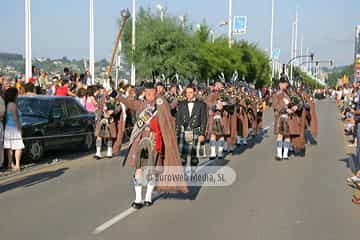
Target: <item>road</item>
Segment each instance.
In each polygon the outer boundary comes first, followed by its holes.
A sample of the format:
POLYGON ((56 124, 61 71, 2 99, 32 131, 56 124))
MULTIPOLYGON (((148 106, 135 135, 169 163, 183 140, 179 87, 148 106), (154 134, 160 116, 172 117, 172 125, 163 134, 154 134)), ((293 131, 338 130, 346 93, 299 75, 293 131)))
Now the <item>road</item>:
POLYGON ((345 185, 345 178, 351 174, 349 157, 335 106, 331 101, 326 100, 317 104, 320 124, 318 144, 307 146, 306 158, 292 158, 288 161, 278 162, 274 160, 274 137, 272 133, 272 115, 270 110, 265 117, 265 125, 271 127, 262 139, 258 138, 246 149, 242 148, 232 155, 228 155, 223 163, 234 169, 237 175, 236 183, 227 187, 207 187, 195 188, 187 195, 160 195, 152 207, 137 211, 129 209, 129 204, 133 199, 130 168, 122 168, 122 158, 97 161, 90 158, 85 158, 74 161, 64 161, 15 176, 0 180, 0 229, 1 239, 54 240, 72 240, 95 239, 103 240, 120 239, 234 239, 279 240, 314 239, 321 240, 358 239, 358 220, 360 209, 351 203, 352 189, 345 185))

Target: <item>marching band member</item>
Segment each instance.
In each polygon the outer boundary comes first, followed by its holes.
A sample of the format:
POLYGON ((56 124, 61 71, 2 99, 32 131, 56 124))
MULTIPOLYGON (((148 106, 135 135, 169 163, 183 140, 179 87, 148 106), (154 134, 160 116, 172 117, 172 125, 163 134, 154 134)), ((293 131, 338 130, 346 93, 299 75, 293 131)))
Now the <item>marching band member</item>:
MULTIPOLYGON (((174 174, 183 174, 181 166, 180 155, 177 147, 177 143, 174 129, 175 127, 171 118, 170 108, 165 98, 158 95, 156 88, 152 82, 148 82, 144 84, 144 100, 135 100, 124 98, 121 96, 118 97, 119 101, 127 107, 136 111, 137 119, 131 134, 129 151, 126 159, 130 166, 135 167, 134 177, 135 199, 131 206, 137 210, 144 206, 152 206, 152 194, 156 185, 156 176, 163 173, 156 167, 162 166, 165 172, 170 166, 174 174), (142 198, 142 189, 145 184, 147 186, 145 198, 142 198)), ((157 186, 157 191, 175 192, 187 192, 187 187, 183 182, 179 181, 175 185, 157 186)))
POLYGON ((191 166, 198 166, 199 160, 197 154, 200 144, 205 141, 206 128, 207 120, 207 115, 206 104, 196 98, 196 89, 195 85, 189 84, 185 89, 186 100, 179 103, 177 112, 176 117, 176 126, 179 142, 179 148, 184 166, 187 165, 188 159, 189 157, 191 162, 190 161, 191 166))

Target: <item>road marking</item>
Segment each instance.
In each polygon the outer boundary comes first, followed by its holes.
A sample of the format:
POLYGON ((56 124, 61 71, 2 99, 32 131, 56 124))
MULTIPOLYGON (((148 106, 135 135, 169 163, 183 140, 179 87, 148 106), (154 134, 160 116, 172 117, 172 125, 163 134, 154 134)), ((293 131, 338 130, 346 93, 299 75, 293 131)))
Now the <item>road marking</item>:
MULTIPOLYGON (((103 224, 97 227, 93 232, 93 234, 97 235, 103 232, 115 224, 119 222, 134 213, 139 211, 133 208, 130 208, 126 210, 112 218, 103 224)), ((207 166, 216 161, 214 160, 209 160, 198 166, 202 166, 196 170, 196 172, 200 171, 203 167, 207 166)), ((153 195, 153 199, 157 199, 161 197, 165 193, 159 193, 155 192, 153 195)))
POLYGON ((94 234, 96 235, 104 231, 125 218, 137 211, 137 210, 133 208, 130 208, 125 211, 119 214, 113 218, 96 228, 93 233, 94 234))

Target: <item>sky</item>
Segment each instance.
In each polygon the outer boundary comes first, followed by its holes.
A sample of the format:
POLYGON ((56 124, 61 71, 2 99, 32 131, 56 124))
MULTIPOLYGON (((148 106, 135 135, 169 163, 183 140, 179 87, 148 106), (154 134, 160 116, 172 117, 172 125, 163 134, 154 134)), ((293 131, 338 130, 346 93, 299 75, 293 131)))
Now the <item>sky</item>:
MULTIPOLYGON (((337 66, 354 63, 355 26, 360 23, 360 0, 275 0, 275 21, 274 48, 281 48, 281 62, 287 62, 290 57, 292 23, 295 19, 296 7, 299 13, 299 48, 302 35, 304 49, 308 48, 321 60, 334 59, 337 66)), ((34 57, 60 58, 66 56, 71 59, 89 58, 89 0, 31 0, 32 20, 32 49, 34 57)), ((228 18, 228 0, 137 0, 137 7, 151 8, 155 13, 157 3, 166 6, 168 14, 177 16, 186 15, 189 23, 195 24, 200 23, 204 20, 213 28, 217 34, 226 34, 227 29, 218 27, 219 23, 228 18)), ((131 9, 132 0, 95 0, 95 53, 96 59, 109 58, 118 29, 118 21, 121 9, 126 8, 131 9)), ((237 37, 257 44, 261 49, 268 51, 270 46, 271 0, 233 0, 233 15, 248 16, 248 32, 244 35, 237 37)), ((24 55, 24 34, 25 30, 24 9, 25 0, 0 0, 0 52, 20 53, 24 55)))

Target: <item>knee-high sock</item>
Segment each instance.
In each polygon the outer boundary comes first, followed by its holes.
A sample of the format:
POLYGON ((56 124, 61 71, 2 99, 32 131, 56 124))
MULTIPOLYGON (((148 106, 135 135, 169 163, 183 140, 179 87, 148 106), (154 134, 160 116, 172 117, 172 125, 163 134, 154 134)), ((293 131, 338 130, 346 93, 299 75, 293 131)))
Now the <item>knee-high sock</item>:
POLYGON ((218 155, 219 157, 223 157, 223 152, 225 144, 225 143, 224 139, 222 139, 218 141, 218 155))
POLYGON ((134 180, 135 196, 135 201, 133 202, 137 203, 141 203, 142 201, 142 183, 140 178, 136 178, 135 176, 134 180))
POLYGON ((102 141, 101 139, 97 139, 96 142, 96 156, 101 157, 101 153, 102 141))
POLYGON ((291 146, 291 142, 289 140, 285 140, 287 141, 284 141, 284 147, 283 147, 284 149, 283 154, 283 158, 288 158, 288 153, 291 146))
POLYGON ((107 143, 107 155, 108 157, 112 157, 112 147, 113 141, 112 140, 108 140, 107 143))
POLYGON ((277 147, 277 157, 282 158, 283 156, 282 152, 283 150, 283 141, 277 141, 276 145, 277 147))
POLYGON ((210 157, 216 157, 216 141, 212 140, 210 140, 210 144, 209 142, 211 152, 210 155, 210 157))
POLYGON ((145 197, 145 201, 148 202, 152 202, 152 193, 154 189, 155 185, 155 176, 151 176, 149 180, 148 179, 147 189, 145 197))

